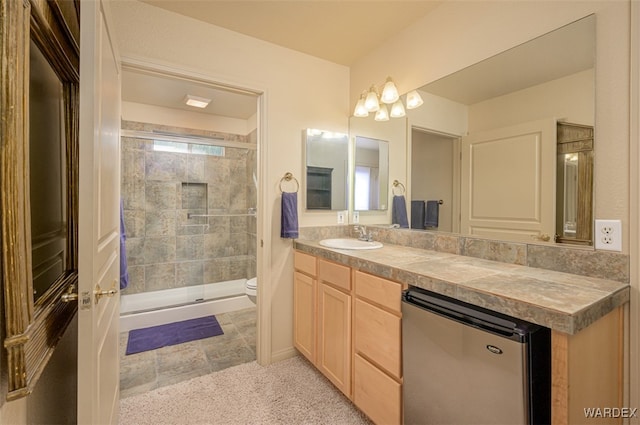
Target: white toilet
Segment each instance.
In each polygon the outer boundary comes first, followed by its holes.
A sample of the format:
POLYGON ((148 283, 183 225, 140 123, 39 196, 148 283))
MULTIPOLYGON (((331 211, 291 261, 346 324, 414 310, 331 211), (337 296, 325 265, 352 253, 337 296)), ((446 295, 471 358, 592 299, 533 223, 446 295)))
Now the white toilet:
POLYGON ((257 290, 257 277, 253 277, 253 278, 247 280, 246 284, 245 285, 245 292, 254 303, 256 302, 257 290))

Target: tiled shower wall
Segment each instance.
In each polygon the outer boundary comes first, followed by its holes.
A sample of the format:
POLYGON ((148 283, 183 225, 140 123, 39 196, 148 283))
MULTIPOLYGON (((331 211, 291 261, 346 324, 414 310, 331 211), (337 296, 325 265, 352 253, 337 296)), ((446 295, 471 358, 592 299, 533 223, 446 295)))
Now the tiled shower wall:
MULTIPOLYGON (((223 156, 155 151, 153 140, 122 137, 122 193, 127 240, 126 249, 130 281, 123 294, 130 294, 211 283, 256 276, 256 218, 248 216, 227 216, 231 214, 246 214, 249 208, 256 208, 257 194, 254 178, 257 167, 257 150, 225 147, 223 156), (214 214, 220 217, 186 217, 190 214, 214 214)), ((157 131, 175 134, 194 135, 256 145, 256 132, 244 136, 171 127, 127 121, 122 121, 122 129, 150 132, 157 131)))

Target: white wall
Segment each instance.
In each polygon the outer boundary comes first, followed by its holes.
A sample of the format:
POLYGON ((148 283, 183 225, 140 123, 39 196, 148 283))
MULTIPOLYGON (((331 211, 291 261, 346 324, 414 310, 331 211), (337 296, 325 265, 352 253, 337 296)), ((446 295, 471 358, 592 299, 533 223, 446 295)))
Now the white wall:
MULTIPOLYGON (((261 216, 266 218, 264 234, 259 236, 268 244, 262 255, 269 271, 268 282, 261 283, 262 287, 272 289, 264 297, 263 307, 271 312, 271 326, 274 331, 270 341, 272 356, 276 359, 289 356, 292 352, 292 241, 280 238, 280 202, 279 181, 286 172, 290 172, 300 180, 304 170, 302 155, 302 129, 315 128, 344 133, 348 133, 348 119, 349 69, 344 67, 202 22, 175 14, 135 1, 119 1, 112 4, 116 36, 122 56, 187 71, 215 81, 254 90, 265 94, 262 112, 267 119, 259 129, 260 147, 262 154, 266 154, 268 166, 260 171, 264 186, 261 216)), ((307 213, 298 205, 300 226, 335 223, 335 213, 307 213)))
POLYGON ((623 252, 629 252, 629 68, 630 24, 629 0, 611 1, 519 1, 464 1, 444 2, 432 12, 351 66, 351 84, 350 105, 354 105, 362 90, 374 83, 382 82, 388 75, 393 77, 401 93, 420 87, 456 71, 593 13, 596 15, 596 55, 595 190, 595 218, 621 219, 623 224, 623 252))
POLYGON ((144 104, 122 101, 122 119, 130 121, 142 122, 162 125, 175 126, 201 130, 222 132, 241 135, 247 135, 256 129, 257 122, 255 115, 249 119, 245 120, 187 111, 144 104))

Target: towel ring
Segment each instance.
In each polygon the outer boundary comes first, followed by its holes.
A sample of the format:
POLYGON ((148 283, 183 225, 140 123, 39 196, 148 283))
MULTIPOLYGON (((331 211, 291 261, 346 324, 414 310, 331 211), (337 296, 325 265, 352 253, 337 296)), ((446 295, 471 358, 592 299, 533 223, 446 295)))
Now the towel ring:
POLYGON ((280 180, 279 184, 279 188, 282 194, 283 193, 285 192, 282 187, 283 181, 290 182, 291 180, 295 181, 296 185, 296 188, 294 192, 291 193, 297 193, 299 189, 300 186, 298 180, 289 172, 287 172, 280 180))
POLYGON ((392 193, 395 195, 404 195, 406 191, 406 189, 404 185, 400 182, 398 180, 394 180, 393 183, 392 193), (394 189, 400 187, 402 191, 401 193, 397 194, 394 189))

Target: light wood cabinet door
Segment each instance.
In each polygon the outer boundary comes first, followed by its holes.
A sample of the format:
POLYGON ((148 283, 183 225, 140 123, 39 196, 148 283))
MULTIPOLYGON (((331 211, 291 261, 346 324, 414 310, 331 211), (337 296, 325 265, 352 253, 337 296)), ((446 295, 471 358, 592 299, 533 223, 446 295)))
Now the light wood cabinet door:
POLYGON ((316 280, 306 275, 296 271, 294 274, 294 346, 308 359, 315 364, 316 360, 316 289, 317 284, 316 280))
POLYGON ((319 343, 317 357, 317 366, 333 384, 349 397, 351 396, 351 296, 321 282, 318 288, 319 303, 318 320, 319 343))
POLYGON ((401 384, 384 373, 379 369, 357 354, 354 357, 354 403, 360 409, 376 424, 383 425, 392 425, 401 423, 401 411, 402 399, 401 384))

